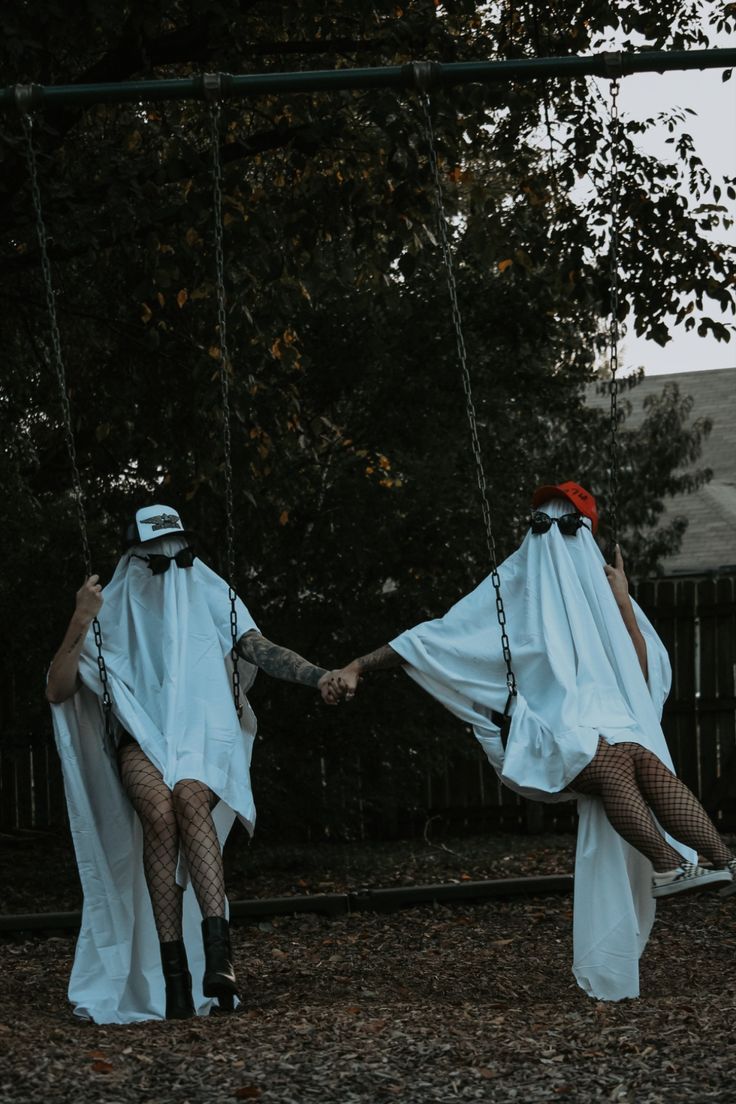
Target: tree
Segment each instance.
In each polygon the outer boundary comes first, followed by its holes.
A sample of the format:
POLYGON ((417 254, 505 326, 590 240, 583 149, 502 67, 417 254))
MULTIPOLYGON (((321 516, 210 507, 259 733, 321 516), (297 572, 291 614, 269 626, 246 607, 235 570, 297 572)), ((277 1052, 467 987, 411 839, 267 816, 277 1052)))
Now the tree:
MULTIPOLYGON (((239 586, 267 633, 327 662, 336 662, 445 607, 488 571, 447 296, 439 260, 422 110, 415 94, 385 92, 278 94, 223 105, 220 133, 223 164, 239 586)), ((224 514, 212 228, 210 121, 201 103, 175 102, 154 106, 109 104, 47 113, 34 124, 80 467, 85 488, 95 565, 105 577, 114 561, 119 524, 134 502, 150 496, 179 504, 217 567, 224 514)), ((607 111, 592 83, 559 80, 457 88, 432 94, 432 109, 484 455, 503 556, 520 535, 531 485, 577 474, 597 490, 606 486, 601 415, 584 407, 608 310, 607 111)), ((278 70, 586 52, 610 39, 617 16, 607 4, 481 5, 470 0, 316 4, 97 2, 84 7, 16 2, 6 6, 0 56, 5 82, 82 82, 188 75, 198 71, 278 70)), ((18 633, 16 657, 3 659, 7 703, 22 730, 44 724, 39 674, 61 631, 81 569, 57 397, 49 370, 48 334, 19 125, 9 116, 2 120, 3 181, 0 185, 0 285, 7 305, 0 324, 6 360, 1 382, 4 606, 18 633)), ((626 123, 621 145, 623 315, 634 328, 665 342, 672 311, 688 326, 690 304, 734 307, 729 251, 716 240, 734 184, 711 181, 673 111, 676 163, 668 166, 638 152, 633 140, 651 121, 626 123)), ((636 565, 646 568, 677 543, 677 532, 646 534, 681 459, 696 457, 703 426, 688 426, 686 402, 664 399, 627 448, 622 483, 636 565), (632 491, 643 463, 655 474, 637 515, 632 491)), ((270 684, 257 688, 262 727, 281 736, 268 767, 305 753, 302 734, 310 726, 337 744, 345 721, 270 684)), ((362 753, 397 722, 407 729, 406 772, 416 771, 411 749, 428 749, 440 722, 405 689, 350 720, 356 736, 345 756, 362 753)), ((701 46, 705 5, 618 6, 623 34, 653 48, 701 46)), ((730 332, 715 316, 701 323, 725 341, 730 332)))

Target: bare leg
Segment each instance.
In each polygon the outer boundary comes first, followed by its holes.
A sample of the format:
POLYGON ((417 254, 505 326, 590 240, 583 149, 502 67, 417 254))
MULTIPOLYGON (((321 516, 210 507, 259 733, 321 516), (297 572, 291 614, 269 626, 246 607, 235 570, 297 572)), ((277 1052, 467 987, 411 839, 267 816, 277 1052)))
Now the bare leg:
POLYGON ((136 742, 130 741, 120 747, 118 756, 121 778, 124 788, 142 824, 144 841, 143 850, 144 872, 151 900, 158 937, 162 943, 182 939, 182 890, 175 881, 179 850, 179 835, 171 792, 164 783, 161 775, 136 742))
POLYGON ((176 784, 173 791, 173 801, 182 847, 186 857, 193 886, 203 917, 223 917, 225 912, 225 893, 222 857, 211 810, 215 798, 205 783, 185 778, 176 784))
POLYGON ((596 756, 571 783, 569 788, 578 793, 601 797, 609 822, 624 839, 651 861, 655 871, 666 871, 679 866, 683 858, 662 836, 638 784, 635 761, 628 749, 628 744, 610 745, 600 737, 596 756))

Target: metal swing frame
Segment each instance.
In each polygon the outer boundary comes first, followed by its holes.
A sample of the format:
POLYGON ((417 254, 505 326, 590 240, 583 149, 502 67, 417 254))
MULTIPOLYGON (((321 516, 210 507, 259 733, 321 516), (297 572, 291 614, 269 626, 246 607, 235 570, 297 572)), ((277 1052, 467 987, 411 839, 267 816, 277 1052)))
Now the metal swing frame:
MULTIPOLYGON (((233 694, 237 712, 241 714, 237 643, 238 636, 234 571, 234 528, 229 389, 230 360, 227 344, 227 319, 222 226, 222 168, 219 145, 221 102, 225 97, 242 98, 268 93, 392 87, 414 88, 420 96, 433 185, 436 216, 470 432, 505 665, 508 696, 503 714, 493 713, 505 744, 510 725, 510 709, 517 692, 500 583, 488 490, 483 464, 448 227, 431 117, 430 89, 466 83, 596 75, 611 79, 611 157, 609 253, 610 315, 608 341, 610 368, 610 413, 609 526, 614 547, 617 535, 618 461, 618 352, 620 339, 618 274, 620 202, 618 155, 621 133, 617 102, 621 76, 629 73, 722 68, 736 64, 736 48, 686 51, 605 52, 581 57, 516 59, 491 62, 442 63, 421 61, 398 66, 279 74, 240 74, 208 73, 186 79, 65 86, 12 85, 0 90, 0 110, 17 107, 22 117, 56 371, 85 564, 89 576, 91 565, 82 490, 76 458, 65 374, 57 321, 32 133, 32 111, 41 106, 81 106, 101 102, 135 102, 203 98, 208 101, 213 162, 213 204, 219 346, 219 373, 223 415, 223 443, 226 510, 226 545, 232 643, 231 649, 233 694)), ((106 726, 109 731, 111 705, 99 624, 95 618, 94 624, 106 726)))

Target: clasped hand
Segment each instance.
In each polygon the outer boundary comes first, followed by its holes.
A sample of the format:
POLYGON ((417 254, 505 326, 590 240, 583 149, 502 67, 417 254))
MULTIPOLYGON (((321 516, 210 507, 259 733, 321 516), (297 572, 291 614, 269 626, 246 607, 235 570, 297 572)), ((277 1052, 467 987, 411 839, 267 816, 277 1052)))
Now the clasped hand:
POLYGON ((318 686, 324 702, 330 705, 335 705, 344 700, 350 701, 355 695, 360 679, 359 673, 351 664, 343 668, 327 672, 319 681, 318 686))

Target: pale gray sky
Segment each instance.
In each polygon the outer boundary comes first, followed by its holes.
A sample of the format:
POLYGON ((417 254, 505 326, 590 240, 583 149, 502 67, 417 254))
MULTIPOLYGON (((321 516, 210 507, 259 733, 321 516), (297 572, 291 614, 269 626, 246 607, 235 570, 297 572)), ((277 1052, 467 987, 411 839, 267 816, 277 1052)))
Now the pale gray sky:
MULTIPOLYGON (((723 83, 720 70, 628 75, 622 82, 619 101, 622 114, 635 118, 646 118, 674 106, 693 108, 699 114, 690 117, 687 130, 693 137, 696 151, 715 178, 736 175, 736 71, 732 80, 723 83)), ((736 331, 729 343, 717 342, 712 337, 700 338, 679 327, 666 347, 632 336, 626 338, 623 347, 622 368, 628 370, 643 365, 647 375, 736 367, 736 331)), ((665 142, 668 133, 663 129, 661 133, 647 135, 643 148, 656 155, 672 157, 671 148, 665 142)), ((712 46, 735 46, 734 36, 721 35, 712 46)), ((736 228, 732 228, 728 239, 736 246, 736 228)), ((722 321, 734 323, 733 315, 725 315, 722 321)), ((725 199, 732 207, 736 219, 736 205, 725 199)), ((606 82, 602 82, 602 93, 606 94, 606 82)))

